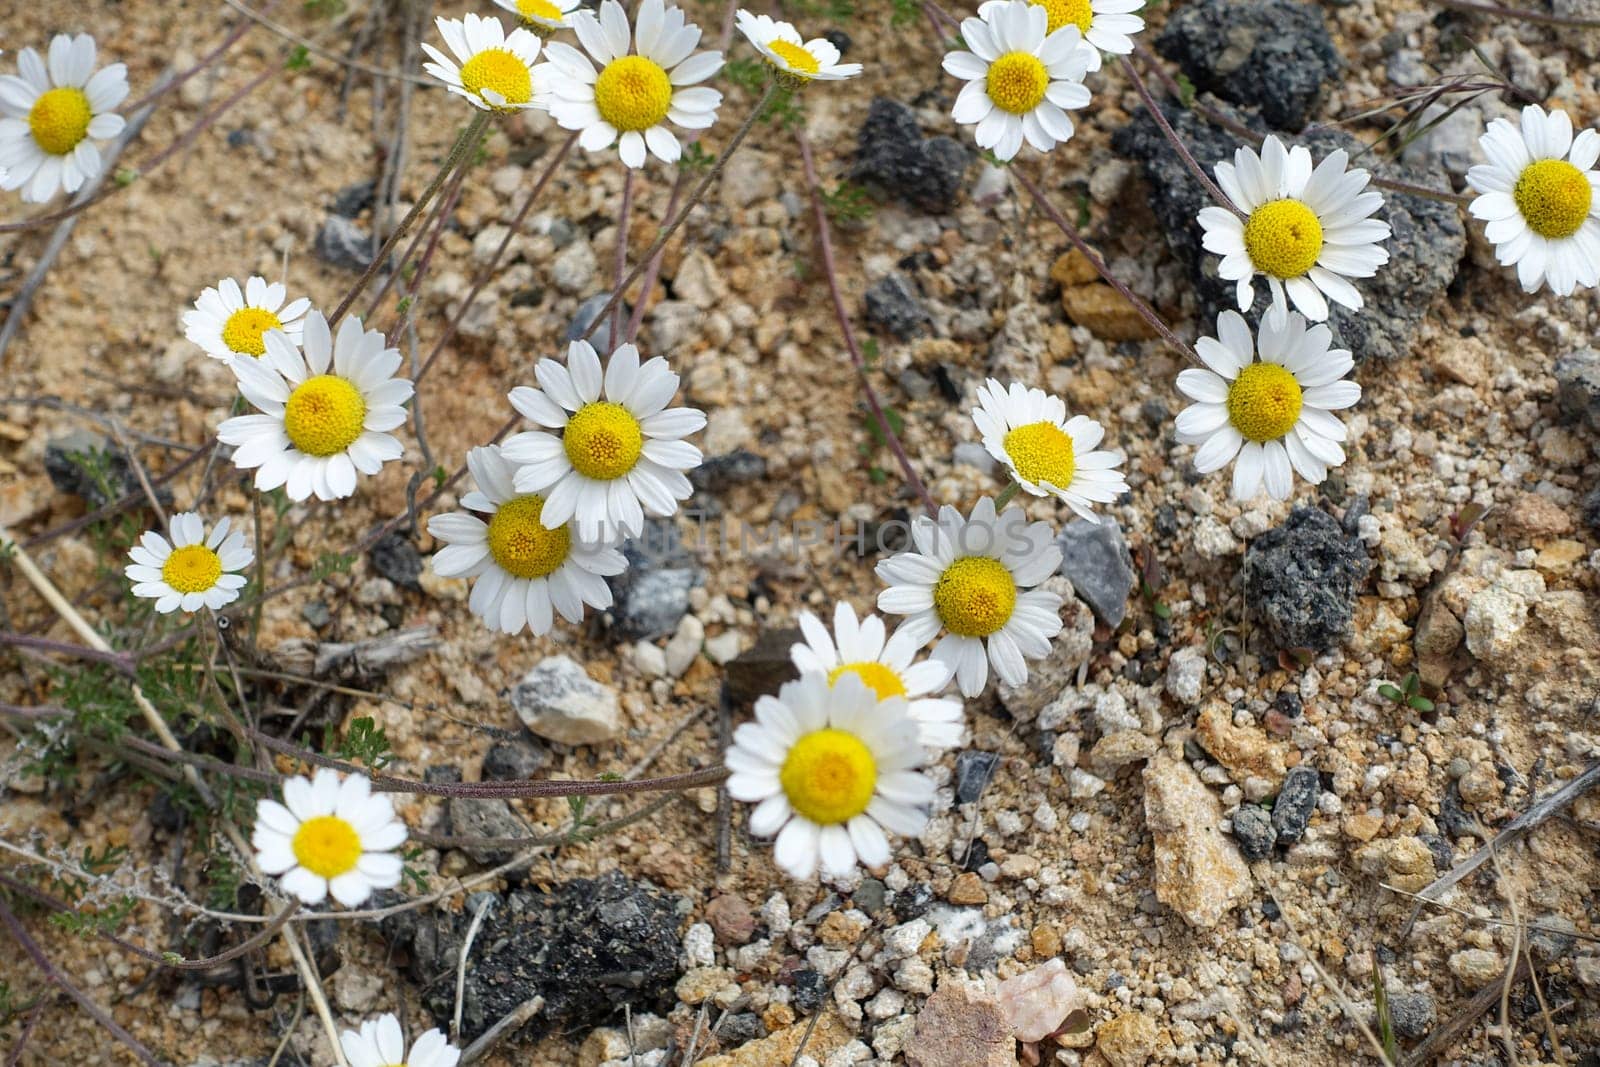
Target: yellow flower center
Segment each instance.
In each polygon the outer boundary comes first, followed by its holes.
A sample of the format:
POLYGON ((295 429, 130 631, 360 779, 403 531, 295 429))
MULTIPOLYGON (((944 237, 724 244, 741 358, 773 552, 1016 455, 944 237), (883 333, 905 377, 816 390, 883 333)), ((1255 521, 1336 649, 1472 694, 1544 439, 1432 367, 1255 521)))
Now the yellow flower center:
POLYGON ((1259 443, 1279 439, 1288 433, 1296 424, 1302 407, 1302 388, 1289 370, 1275 363, 1255 362, 1244 368, 1228 389, 1227 407, 1230 421, 1245 439, 1259 443))
POLYGON ((260 358, 265 352, 263 334, 270 330, 281 329, 283 324, 276 314, 261 308, 247 307, 231 314, 223 326, 222 335, 223 344, 231 351, 260 358))
POLYGON ((481 97, 485 88, 497 93, 509 104, 518 105, 528 103, 532 95, 531 75, 528 66, 508 50, 496 48, 478 52, 462 66, 460 73, 463 86, 470 92, 481 97))
POLYGON ((87 97, 83 90, 75 87, 58 87, 41 94, 30 111, 28 122, 34 140, 45 152, 59 156, 69 153, 85 138, 92 118, 92 111, 87 97))
POLYGON ((998 560, 987 557, 969 556, 954 560, 935 583, 933 594, 935 609, 947 629, 957 635, 967 637, 985 637, 1001 629, 1011 616, 1017 599, 1016 584, 1009 571, 998 560))
POLYGON ((1323 246, 1322 226, 1313 211, 1302 201, 1286 198, 1265 203, 1254 210, 1245 224, 1244 241, 1251 262, 1257 269, 1280 279, 1298 277, 1304 274, 1315 264, 1323 246))
POLYGON ((993 103, 1004 111, 1017 115, 1030 113, 1044 97, 1049 83, 1049 76, 1042 62, 1034 55, 1024 52, 1011 52, 1000 56, 991 63, 987 76, 986 89, 993 103))
POLYGON ((548 0, 517 0, 517 10, 522 17, 527 20, 541 20, 546 22, 559 23, 564 22, 564 17, 560 8, 548 0))
POLYGON ((880 662, 872 661, 861 661, 839 665, 829 672, 828 679, 831 687, 846 673, 856 674, 880 701, 895 697, 905 697, 907 693, 904 683, 897 673, 880 662))
POLYGON ((854 735, 837 729, 825 728, 802 736, 792 746, 780 771, 780 783, 789 802, 800 815, 822 826, 844 823, 865 811, 873 796, 877 775, 876 763, 868 747, 854 735))
POLYGON ((195 544, 174 549, 162 566, 162 579, 173 589, 183 594, 205 592, 214 587, 222 572, 221 560, 214 551, 202 544, 195 544))
POLYGON ((1052 423, 1042 421, 1017 427, 1009 431, 1003 439, 1003 446, 1019 477, 1035 484, 1046 484, 1063 490, 1071 486, 1075 471, 1075 456, 1072 438, 1064 430, 1052 423))
POLYGON ((1531 229, 1545 238, 1558 239, 1570 237, 1578 231, 1589 214, 1592 197, 1592 188, 1587 176, 1570 163, 1563 160, 1545 159, 1531 164, 1523 170, 1514 187, 1513 195, 1517 208, 1531 229))
POLYGON ((334 455, 343 451, 362 434, 367 404, 352 382, 334 375, 320 375, 309 379, 294 389, 287 402, 284 419, 285 431, 294 447, 306 455, 322 457, 334 455))
POLYGON ((292 849, 300 866, 325 879, 330 879, 354 870, 364 850, 357 832, 348 821, 333 815, 315 816, 303 822, 292 839, 292 849))
POLYGON ((620 132, 642 131, 657 125, 666 115, 672 102, 672 87, 667 73, 660 65, 643 56, 629 55, 614 60, 601 71, 595 82, 595 104, 602 118, 620 132))
POLYGON ((789 70, 795 73, 806 75, 815 75, 820 69, 820 63, 812 54, 802 47, 791 42, 779 39, 768 42, 768 48, 785 61, 789 70))
POLYGON ((608 481, 620 477, 633 469, 642 452, 643 436, 638 420, 620 404, 602 401, 587 404, 572 416, 564 431, 563 442, 566 453, 574 469, 590 479, 608 481))
POLYGON ((1089 0, 1032 0, 1033 3, 1046 9, 1048 17, 1047 32, 1052 33, 1068 24, 1075 24, 1083 33, 1087 33, 1091 26, 1093 14, 1089 0))
POLYGON ((554 571, 566 560, 570 546, 570 535, 566 525, 549 530, 540 522, 544 499, 536 493, 517 497, 500 505, 488 524, 487 541, 492 557, 501 568, 517 578, 529 579, 545 577, 554 571))

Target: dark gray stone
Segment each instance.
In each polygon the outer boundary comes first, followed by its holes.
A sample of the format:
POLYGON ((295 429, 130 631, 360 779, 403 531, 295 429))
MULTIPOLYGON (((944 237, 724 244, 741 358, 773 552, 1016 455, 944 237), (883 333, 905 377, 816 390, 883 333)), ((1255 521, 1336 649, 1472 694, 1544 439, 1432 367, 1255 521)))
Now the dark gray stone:
POLYGON ((1387 997, 1391 1024, 1396 1035, 1406 1040, 1415 1040, 1426 1036, 1435 1026, 1437 1013, 1433 998, 1425 992, 1390 992, 1387 997))
POLYGON ((373 206, 375 199, 376 180, 368 179, 347 186, 338 191, 328 209, 333 215, 349 219, 354 219, 373 206))
POLYGON ((372 235, 348 218, 338 215, 329 215, 325 219, 314 240, 314 253, 321 260, 333 266, 354 271, 364 271, 372 262, 376 251, 372 235))
MULTIPOLYGON (((1424 317, 1453 280, 1466 246, 1466 234, 1455 206, 1434 200, 1384 191, 1384 206, 1375 217, 1388 222, 1394 234, 1385 245, 1392 258, 1373 278, 1354 280, 1367 306, 1357 313, 1332 304, 1329 322, 1335 346, 1350 350, 1358 363, 1369 358, 1391 360, 1407 356, 1424 317)), ((1198 307, 1201 333, 1213 333, 1218 313, 1236 307, 1235 286, 1217 276, 1219 257, 1201 248, 1202 230, 1193 220, 1210 199, 1146 112, 1142 110, 1112 137, 1114 150, 1142 164, 1151 206, 1175 258, 1189 270, 1198 307)), ((1172 107, 1163 111, 1180 136, 1207 170, 1220 160, 1230 160, 1243 141, 1186 109, 1172 107)), ((1323 129, 1295 142, 1306 145, 1318 163, 1334 150, 1359 151, 1359 142, 1340 131, 1323 129)), ((1438 178, 1367 154, 1360 162, 1378 176, 1438 187, 1438 178)), ((1258 119, 1208 100, 1216 110, 1249 127, 1265 132, 1258 119)), ((1270 303, 1266 285, 1256 284, 1256 303, 1247 318, 1256 323, 1270 303)))
POLYGON ((867 118, 859 131, 856 161, 850 174, 851 180, 876 189, 926 213, 949 213, 955 207, 971 157, 965 146, 947 136, 925 138, 911 108, 890 98, 878 97, 872 101, 867 118))
POLYGON ((1272 817, 1277 843, 1287 846, 1298 842, 1303 836, 1320 797, 1321 786, 1319 773, 1311 767, 1301 765, 1290 769, 1274 803, 1272 817))
POLYGON ((703 581, 703 572, 678 534, 676 525, 669 519, 649 519, 639 537, 630 539, 622 547, 629 564, 628 570, 606 579, 615 599, 610 614, 612 633, 626 640, 650 639, 672 633, 688 609, 690 589, 703 581))
POLYGON ((727 1015, 716 1032, 717 1041, 722 1048, 733 1049, 766 1036, 767 1031, 759 1016, 749 1011, 727 1015))
POLYGON ((1324 83, 1342 69, 1343 63, 1332 42, 1319 8, 1292 0, 1198 0, 1175 9, 1155 43, 1159 52, 1176 62, 1198 89, 1210 92, 1237 105, 1258 109, 1272 127, 1294 133, 1305 127, 1321 103, 1324 83))
MULTIPOLYGON (((532 835, 532 827, 510 808, 507 801, 498 799, 477 799, 449 798, 445 805, 446 833, 464 837, 495 838, 525 838, 532 835)), ((521 849, 514 846, 473 846, 463 849, 477 864, 496 865, 507 861, 521 849)))
POLYGON ((1448 840, 1437 834, 1419 833, 1418 838, 1429 848, 1436 871, 1441 873, 1448 870, 1454 866, 1454 849, 1448 840))
POLYGON ((764 457, 744 449, 739 449, 723 455, 706 458, 701 465, 687 473, 691 483, 698 491, 721 491, 735 485, 759 481, 765 477, 767 472, 767 462, 764 457))
POLYGON ((375 571, 399 587, 415 591, 422 591, 419 580, 423 567, 423 563, 416 547, 409 539, 399 532, 391 532, 378 540, 370 550, 369 558, 375 571))
POLYGON ((1536 957, 1548 962, 1562 958, 1572 951, 1576 943, 1577 927, 1568 917, 1555 913, 1547 913, 1533 919, 1528 930, 1528 944, 1536 957))
POLYGON ((919 882, 913 884, 902 890, 896 891, 890 903, 891 908, 897 921, 903 923, 911 921, 924 915, 932 905, 935 893, 928 884, 919 882))
POLYGON ((331 613, 326 603, 321 600, 314 600, 306 603, 301 610, 301 616, 309 625, 319 630, 328 625, 331 620, 331 613))
POLYGON ((1102 516, 1098 523, 1076 518, 1065 526, 1056 541, 1064 556, 1058 572, 1070 580, 1078 598, 1084 601, 1104 623, 1115 629, 1126 615, 1128 597, 1135 583, 1135 575, 1126 543, 1119 525, 1113 518, 1102 516))
MULTIPOLYGON (((142 486, 125 450, 101 435, 82 429, 76 429, 47 443, 43 461, 44 468, 52 484, 58 491, 79 497, 93 508, 102 507, 126 495, 143 494, 142 486)), ((171 493, 162 486, 155 491, 165 507, 172 503, 171 493)))
MULTIPOLYGON (((650 884, 613 871, 598 878, 569 881, 546 889, 520 887, 499 895, 472 946, 472 966, 467 969, 462 1024, 465 1045, 527 1000, 541 995, 546 1005, 520 1033, 529 1041, 550 1032, 575 1032, 621 1018, 623 1004, 665 1015, 676 1001, 671 990, 678 974, 679 938, 679 899, 650 884)), ((470 906, 454 913, 433 910, 394 915, 380 923, 385 937, 410 949, 412 976, 422 985, 424 1002, 440 1025, 448 1025, 455 1003, 455 981, 438 981, 439 975, 454 974, 462 944, 475 909, 470 906)))
POLYGON ((1559 358, 1554 365, 1553 372, 1558 384, 1556 398, 1563 413, 1574 420, 1584 420, 1593 429, 1600 430, 1600 351, 1587 347, 1578 349, 1559 358))
POLYGON ((1461 799, 1457 781, 1450 781, 1447 786, 1440 804, 1440 811, 1436 821, 1443 834, 1450 839, 1476 836, 1479 828, 1476 819, 1466 811, 1461 799))
POLYGON ((875 915, 884 907, 887 897, 887 889, 884 882, 874 878, 864 878, 852 895, 854 905, 868 915, 875 915))
POLYGON ((958 803, 976 803, 988 785, 1000 758, 994 753, 968 749, 958 753, 955 765, 955 798, 958 803))
POLYGON ((890 273, 869 287, 863 295, 867 320, 882 331, 902 340, 909 340, 924 333, 931 324, 931 319, 912 284, 898 273, 890 273))
MULTIPOLYGON (((595 329, 596 318, 609 302, 611 293, 602 292, 585 299, 576 310, 564 336, 567 342, 587 340, 602 357, 613 351, 615 346, 608 314, 606 323, 595 329)), ((631 314, 631 309, 625 300, 621 302, 620 322, 625 328, 631 314)))
POLYGON ((754 645, 727 663, 725 675, 726 698, 736 707, 751 704, 761 695, 776 695, 783 684, 799 676, 790 656, 791 647, 803 638, 797 627, 761 630, 754 645))
POLYGON ((1273 824, 1273 815, 1266 809, 1256 804, 1246 804, 1240 806, 1232 818, 1233 832, 1242 853, 1248 860, 1255 861, 1264 859, 1270 855, 1276 842, 1277 832, 1273 824))
POLYGON ((550 757, 548 749, 534 737, 528 736, 514 740, 498 741, 491 746, 485 756, 482 767, 482 779, 495 781, 530 780, 549 763, 550 757))
POLYGON ((1357 591, 1369 572, 1370 562, 1361 541, 1346 536, 1335 519, 1317 508, 1296 507, 1285 522, 1257 537, 1246 550, 1243 570, 1246 602, 1252 614, 1263 623, 1267 638, 1278 649, 1308 648, 1319 653, 1335 647, 1349 630, 1357 591))
POLYGON ((808 1014, 814 1013, 822 1004, 827 996, 828 984, 825 978, 815 969, 805 968, 794 972, 794 1005, 801 1013, 808 1014))
POLYGON ((1584 520, 1593 530, 1600 532, 1600 484, 1598 484, 1585 495, 1582 502, 1582 512, 1584 520))

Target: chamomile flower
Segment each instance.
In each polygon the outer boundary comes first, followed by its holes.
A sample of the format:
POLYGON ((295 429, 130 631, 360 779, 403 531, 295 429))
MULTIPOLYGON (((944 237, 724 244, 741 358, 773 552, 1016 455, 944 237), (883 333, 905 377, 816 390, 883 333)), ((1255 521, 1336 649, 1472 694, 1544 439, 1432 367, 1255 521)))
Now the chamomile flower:
POLYGON ((846 675, 857 675, 880 700, 906 699, 908 715, 918 724, 920 743, 935 750, 959 746, 964 736, 961 701, 932 696, 945 690, 953 673, 945 663, 931 659, 913 663, 918 647, 899 633, 886 640, 884 622, 874 614, 859 621, 850 605, 840 600, 835 609, 833 634, 810 612, 801 612, 797 619, 805 640, 791 646, 791 659, 802 672, 822 672, 833 685, 846 675))
POLYGON ((460 64, 426 42, 421 46, 433 61, 424 63, 424 69, 444 84, 449 91, 463 97, 480 110, 507 112, 540 106, 533 72, 541 49, 541 38, 534 33, 519 27, 507 34, 497 17, 481 17, 468 11, 461 20, 437 17, 436 25, 444 41, 460 64))
POLYGON ((693 491, 685 472, 700 465, 701 452, 682 438, 705 427, 705 414, 690 408, 666 408, 680 381, 660 356, 641 364, 637 348, 629 342, 616 348, 604 370, 594 349, 585 340, 571 343, 565 368, 554 359, 541 359, 534 368, 541 388, 517 387, 508 395, 513 408, 545 430, 519 433, 505 443, 502 455, 519 465, 514 478, 516 492, 543 495, 540 522, 553 529, 576 519, 578 530, 587 541, 641 533, 645 515, 670 516, 693 491))
POLYGON ((682 9, 664 6, 663 0, 641 0, 630 53, 630 26, 623 6, 614 0, 602 0, 598 15, 582 9, 572 15, 572 25, 584 50, 554 41, 545 49, 548 63, 540 65, 541 83, 549 94, 549 112, 564 129, 581 131, 579 142, 590 153, 617 144, 621 161, 631 169, 644 165, 647 150, 665 163, 675 163, 681 155, 681 144, 664 123, 669 121, 683 129, 704 129, 713 125, 723 95, 717 90, 698 85, 722 68, 721 52, 692 52, 701 39, 701 29, 687 22, 682 9))
POLYGON ((1342 149, 1332 153, 1313 169, 1312 155, 1301 145, 1287 151, 1276 136, 1267 136, 1260 156, 1246 146, 1237 149, 1233 163, 1219 162, 1214 169, 1217 183, 1246 218, 1218 206, 1207 206, 1198 214, 1205 249, 1222 256, 1218 273, 1235 284, 1239 311, 1248 311, 1254 302, 1253 278, 1264 274, 1273 301, 1268 314, 1281 329, 1290 302, 1312 322, 1325 321, 1329 316, 1328 299, 1355 311, 1363 307, 1361 292, 1347 279, 1371 277, 1390 257, 1380 243, 1391 237, 1389 224, 1369 217, 1384 204, 1380 193, 1365 190, 1370 176, 1364 169, 1347 169, 1348 155, 1342 149))
POLYGON ((797 879, 809 879, 820 869, 827 877, 846 877, 859 863, 874 869, 891 861, 886 831, 903 836, 918 835, 926 824, 935 786, 918 768, 924 757, 917 723, 910 718, 903 697, 880 700, 859 675, 847 674, 831 685, 825 675, 813 672, 782 686, 777 696, 761 696, 755 704, 755 721, 739 726, 726 756, 730 796, 757 805, 750 815, 750 831, 757 836, 776 836, 774 858, 779 867, 797 879))
POLYGON ((302 333, 302 320, 310 307, 309 299, 301 298, 285 304, 286 290, 282 284, 266 282, 262 277, 251 276, 242 288, 235 279, 225 278, 202 292, 191 310, 183 315, 187 338, 215 358, 228 362, 240 354, 258 358, 265 354, 265 334, 272 330, 282 330, 293 344, 299 344, 302 333))
POLYGON ((361 775, 342 776, 324 767, 311 779, 296 775, 283 782, 283 801, 260 799, 252 839, 258 865, 264 873, 280 877, 281 889, 308 904, 319 904, 329 895, 348 908, 360 905, 377 889, 393 888, 402 880, 402 859, 393 852, 407 839, 406 826, 396 818, 388 798, 372 795, 367 778, 361 775))
MULTIPOLYGON (((1144 7, 1144 0, 1029 0, 1032 4, 1042 7, 1048 14, 1047 31, 1052 33, 1068 24, 1077 26, 1086 41, 1095 50, 1087 70, 1093 72, 1101 69, 1103 52, 1115 55, 1128 55, 1134 50, 1132 35, 1142 32, 1145 27, 1144 19, 1132 13, 1144 7)), ((983 8, 1005 0, 989 0, 978 9, 981 18, 983 8)))
POLYGON ((1058 613, 1063 600, 1057 593, 1033 588, 1056 571, 1063 557, 1046 522, 1029 524, 1021 507, 1010 507, 998 515, 992 497, 980 500, 967 520, 950 505, 942 508, 936 520, 920 515, 910 526, 915 548, 878 563, 876 573, 889 587, 878 596, 878 610, 909 617, 896 632, 918 648, 945 632, 931 654, 953 670, 961 693, 976 697, 984 688, 991 663, 1001 681, 1016 686, 1027 680, 1027 660, 1047 656, 1051 640, 1063 627, 1058 613))
POLYGON ((529 31, 546 39, 557 30, 571 28, 571 14, 580 7, 580 0, 495 0, 496 5, 517 16, 529 31))
POLYGON ((147 531, 129 553, 132 563, 125 568, 125 576, 133 582, 133 595, 156 600, 155 611, 165 614, 175 611, 194 612, 205 606, 216 610, 237 599, 247 580, 241 572, 255 560, 242 532, 230 532, 230 520, 222 517, 207 537, 201 516, 188 512, 173 515, 170 521, 171 542, 156 531, 147 531))
POLYGON ((1503 266, 1516 266, 1522 289, 1533 294, 1546 282, 1556 295, 1569 296, 1577 286, 1593 287, 1600 283, 1600 171, 1594 169, 1600 154, 1600 133, 1586 128, 1574 138, 1570 119, 1564 111, 1546 112, 1532 104, 1523 109, 1520 130, 1506 119, 1495 119, 1479 141, 1489 162, 1469 168, 1467 181, 1480 195, 1468 207, 1473 216, 1486 222, 1485 235, 1495 245, 1497 259, 1503 266))
POLYGON ((377 1019, 363 1022, 359 1031, 343 1031, 340 1035, 340 1044, 350 1067, 455 1067, 462 1053, 448 1042, 443 1032, 435 1028, 425 1032, 416 1039, 407 1056, 402 1032, 398 1019, 392 1014, 385 1014, 377 1019))
POLYGON ((740 31, 778 73, 802 82, 813 80, 841 80, 857 76, 863 67, 856 63, 840 64, 840 50, 828 40, 819 37, 806 43, 792 24, 741 9, 737 13, 737 24, 740 31))
POLYGON ((119 62, 95 71, 96 47, 91 34, 61 35, 52 38, 46 60, 30 47, 18 52, 19 75, 0 76, 0 170, 7 172, 0 179, 0 190, 22 190, 22 200, 39 204, 50 199, 60 189, 72 194, 102 171, 101 154, 93 142, 112 138, 123 130, 126 120, 113 112, 129 93, 125 65, 119 62))
POLYGON ((1008 389, 992 378, 978 390, 980 405, 971 412, 989 454, 1007 467, 1020 487, 1034 496, 1056 496, 1081 517, 1091 522, 1099 522, 1092 509, 1093 503, 1110 503, 1129 489, 1121 473, 1115 469, 1123 460, 1122 453, 1095 450, 1105 434, 1101 424, 1080 414, 1069 419, 1062 399, 1013 382, 1008 389))
POLYGON ((1360 385, 1343 377, 1354 367, 1351 352, 1330 348, 1332 337, 1327 325, 1308 326, 1303 317, 1291 311, 1281 327, 1265 319, 1256 346, 1244 318, 1230 309, 1218 316, 1217 338, 1201 337, 1195 349, 1209 369, 1192 368, 1179 372, 1178 389, 1196 402, 1179 413, 1175 422, 1179 442, 1200 445, 1193 459, 1197 473, 1211 473, 1235 459, 1232 496, 1242 501, 1254 497, 1264 482, 1268 495, 1281 501, 1290 495, 1294 470, 1311 484, 1321 484, 1330 468, 1344 463, 1345 426, 1330 412, 1354 406, 1361 394, 1360 385))
POLYGON ((1075 129, 1066 111, 1086 107, 1092 97, 1082 81, 1097 53, 1085 45, 1079 27, 1070 24, 1048 33, 1048 11, 1025 0, 996 0, 981 7, 978 17, 963 19, 960 32, 967 48, 946 53, 942 66, 947 73, 968 82, 957 97, 952 114, 956 123, 976 125, 975 139, 979 147, 992 150, 999 160, 1012 160, 1025 140, 1041 152, 1071 138, 1075 129))
POLYGON ((414 392, 410 380, 393 377, 401 362, 399 350, 384 347, 383 333, 363 330, 360 320, 352 315, 342 321, 335 341, 321 312, 313 311, 303 321, 303 348, 298 349, 282 330, 265 333, 265 356, 260 359, 235 359, 231 364, 243 396, 260 412, 227 419, 218 429, 219 441, 237 447, 233 457, 236 467, 256 470, 255 486, 263 492, 283 485, 290 499, 298 502, 314 494, 318 499, 332 500, 350 496, 355 490, 358 473, 376 475, 384 462, 404 454, 399 441, 388 432, 406 421, 403 406, 414 392))
POLYGON ((574 536, 568 524, 548 529, 540 519, 546 500, 536 493, 519 493, 514 486, 515 466, 504 458, 498 445, 471 449, 466 460, 478 488, 461 497, 462 507, 487 517, 458 512, 433 516, 427 530, 446 545, 433 558, 434 571, 442 576, 473 579, 469 608, 493 629, 514 634, 526 627, 536 636, 549 632, 556 612, 569 623, 581 623, 586 604, 601 610, 610 606, 613 598, 603 576, 619 574, 627 567, 626 558, 613 547, 586 542, 574 536))

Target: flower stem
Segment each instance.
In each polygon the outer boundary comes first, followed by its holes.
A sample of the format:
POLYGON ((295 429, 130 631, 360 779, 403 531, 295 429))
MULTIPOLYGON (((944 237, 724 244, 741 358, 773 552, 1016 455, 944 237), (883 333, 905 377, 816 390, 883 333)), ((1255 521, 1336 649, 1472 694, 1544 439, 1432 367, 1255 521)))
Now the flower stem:
POLYGON ((1186 166, 1218 205, 1242 218, 1245 214, 1223 192, 1207 174, 1170 124, 1162 110, 1153 98, 1147 86, 1134 67, 1125 56, 1119 56, 1119 62, 1124 72, 1135 88, 1144 106, 1186 166))
POLYGON ((1003 509, 1017 494, 1020 489, 1020 485, 1015 480, 1011 480, 1008 484, 995 499, 995 508, 999 510, 1003 509))
MULTIPOLYGON (((614 257, 616 283, 614 293, 624 293, 623 279, 625 274, 627 261, 627 241, 630 218, 633 209, 635 169, 626 166, 620 210, 617 223, 616 247, 614 257)), ((612 308, 607 348, 614 350, 621 342, 621 315, 625 299, 612 299, 610 303, 612 308)), ((647 294, 642 293, 640 299, 641 306, 647 294)))
POLYGON ((458 138, 440 169, 434 176, 421 196, 387 239, 361 276, 328 318, 330 328, 335 326, 385 263, 394 247, 421 215, 450 176, 469 156, 476 148, 491 119, 492 112, 477 110, 472 121, 458 138))
POLYGON ((620 302, 623 294, 643 272, 649 263, 664 247, 703 198, 712 183, 744 140, 779 88, 775 80, 769 86, 721 154, 693 190, 687 202, 662 230, 650 247, 626 276, 619 281, 616 288, 591 324, 588 335, 592 336, 620 302))

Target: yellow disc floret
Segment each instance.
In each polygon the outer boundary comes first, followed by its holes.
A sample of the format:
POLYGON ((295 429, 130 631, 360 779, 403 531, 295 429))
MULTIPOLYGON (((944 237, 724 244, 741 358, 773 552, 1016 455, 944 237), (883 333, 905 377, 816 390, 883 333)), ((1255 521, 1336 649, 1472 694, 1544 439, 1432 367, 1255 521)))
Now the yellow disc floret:
POLYGON ((1258 269, 1281 280, 1302 276, 1315 264, 1323 246, 1323 229, 1314 212, 1303 202, 1289 198, 1264 203, 1252 212, 1244 226, 1244 243, 1252 264, 1258 269))
POLYGON ((1001 629, 1011 616, 1016 604, 1017 588, 1011 573, 996 558, 969 556, 955 559, 935 583, 933 591, 934 606, 942 622, 951 633, 966 637, 985 637, 1001 629))
POLYGON ((166 584, 179 593, 184 594, 206 592, 215 586, 222 573, 221 561, 216 552, 202 544, 195 544, 174 549, 162 566, 162 577, 166 584))
POLYGON ((616 403, 602 401, 587 404, 572 416, 564 431, 563 442, 566 453, 574 469, 590 479, 608 482, 631 471, 642 453, 643 435, 639 422, 627 409, 616 403))
POLYGON ((359 834, 347 820, 332 815, 324 815, 311 818, 302 823, 292 839, 292 849, 299 865, 324 879, 332 879, 355 869, 363 853, 359 834))
POLYGON ((460 76, 463 85, 467 90, 483 99, 483 90, 487 89, 499 94, 508 104, 519 105, 528 103, 532 95, 531 73, 526 63, 508 50, 495 48, 478 52, 461 67, 460 76))
POLYGON ((595 83, 595 104, 602 118, 620 132, 646 130, 660 123, 671 107, 672 88, 668 74, 660 65, 641 55, 628 55, 614 60, 599 73, 595 83))
POLYGON ((352 382, 334 375, 320 375, 309 379, 294 389, 287 402, 284 419, 285 431, 294 447, 306 455, 322 457, 334 455, 347 449, 363 432, 367 404, 352 382))
POLYGON ((988 95, 997 107, 1012 114, 1021 115, 1031 112, 1043 99, 1049 84, 1049 75, 1041 60, 1029 53, 1017 51, 1001 55, 990 64, 987 76, 986 89, 988 95))
POLYGON ((1048 16, 1047 31, 1052 33, 1064 26, 1070 24, 1076 25, 1080 31, 1086 34, 1090 28, 1093 16, 1090 0, 1031 0, 1035 4, 1045 8, 1048 16))
POLYGON ((564 17, 560 8, 548 0, 517 0, 517 10, 522 17, 530 21, 540 21, 559 24, 564 22, 564 17))
POLYGON ((247 307, 231 314, 224 324, 222 332, 223 343, 231 351, 259 357, 265 353, 264 334, 270 330, 281 329, 283 324, 276 314, 261 308, 247 307))
POLYGON ((1302 407, 1303 395, 1302 388, 1291 372, 1279 364, 1256 362, 1244 368, 1228 389, 1227 408, 1231 424, 1247 440, 1260 443, 1278 439, 1286 435, 1296 424, 1302 407))
POLYGON ((832 825, 846 822, 865 811, 873 796, 877 777, 876 763, 869 748, 855 735, 837 729, 825 728, 802 736, 791 747, 780 771, 780 783, 789 802, 800 815, 820 825, 832 825))
POLYGON ((28 119, 29 127, 34 140, 45 152, 59 156, 69 154, 86 136, 93 116, 89 100, 83 90, 75 87, 59 87, 47 91, 40 95, 31 108, 28 119))
POLYGON ((895 671, 880 662, 874 661, 860 661, 840 665, 830 671, 828 677, 830 685, 835 684, 846 673, 856 674, 880 701, 895 697, 903 697, 908 694, 901 678, 895 671))
POLYGON ((1534 232, 1548 239, 1569 238, 1579 230, 1589 215, 1592 198, 1592 188, 1587 175, 1565 160, 1545 159, 1533 163, 1523 170, 1514 187, 1513 198, 1520 213, 1534 232))
POLYGON ((1062 490, 1071 486, 1075 472, 1075 454, 1072 437, 1054 423, 1042 421, 1017 427, 1009 431, 1003 439, 1003 447, 1019 477, 1037 485, 1046 484, 1062 490))
POLYGON ((530 579, 545 577, 555 571, 567 558, 570 547, 570 536, 566 524, 550 530, 540 522, 544 499, 536 493, 517 497, 500 505, 488 524, 487 541, 492 557, 501 568, 517 578, 530 579))
POLYGON ((811 53, 801 46, 782 39, 774 39, 768 43, 767 47, 785 62, 789 71, 802 75, 815 75, 820 69, 820 63, 811 53))

